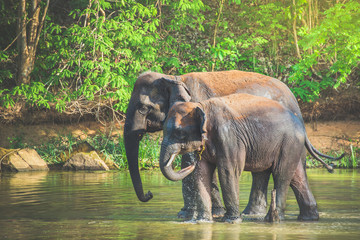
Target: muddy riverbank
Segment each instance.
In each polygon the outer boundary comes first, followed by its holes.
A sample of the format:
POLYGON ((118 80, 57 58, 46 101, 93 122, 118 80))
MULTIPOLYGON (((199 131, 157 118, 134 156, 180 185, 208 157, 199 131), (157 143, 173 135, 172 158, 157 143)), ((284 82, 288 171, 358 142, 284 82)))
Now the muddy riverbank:
MULTIPOLYGON (((68 124, 59 124, 47 123, 36 125, 13 124, 9 125, 0 125, 0 147, 11 148, 13 141, 20 141, 31 145, 35 145, 45 143, 51 138, 59 136, 66 136, 71 135, 76 138, 80 139, 84 139, 100 134, 113 135, 111 136, 122 135, 123 125, 118 123, 108 123, 104 124, 93 121, 89 121, 85 122, 68 124)), ((306 129, 310 140, 315 147, 325 152, 334 151, 349 151, 351 145, 355 148, 360 148, 360 121, 352 120, 342 120, 340 121, 321 121, 309 123, 306 123, 306 129)))

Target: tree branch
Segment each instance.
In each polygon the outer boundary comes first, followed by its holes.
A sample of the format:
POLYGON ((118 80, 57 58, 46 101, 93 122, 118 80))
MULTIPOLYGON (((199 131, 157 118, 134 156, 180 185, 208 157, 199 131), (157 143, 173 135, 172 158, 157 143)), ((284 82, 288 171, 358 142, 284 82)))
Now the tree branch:
POLYGON ((19 6, 19 11, 18 15, 19 19, 18 27, 19 25, 18 31, 20 32, 19 34, 20 36, 18 44, 19 46, 20 52, 26 51, 27 49, 27 44, 26 25, 26 19, 27 15, 26 10, 26 0, 21 0, 21 2, 19 6))
MULTIPOLYGON (((220 5, 218 16, 215 27, 214 31, 213 40, 213 48, 215 48, 216 44, 216 39, 218 27, 220 19, 221 16, 224 3, 224 0, 221 0, 220 5)), ((215 58, 213 58, 212 69, 211 71, 213 72, 215 67, 215 58)))
POLYGON ((296 49, 297 57, 300 59, 302 59, 301 56, 298 44, 298 41, 296 27, 296 15, 297 17, 296 10, 296 2, 297 1, 293 0, 294 10, 293 25, 293 29, 294 41, 296 49))
POLYGON ((38 33, 36 37, 35 44, 35 48, 36 50, 39 41, 42 29, 44 25, 45 20, 47 13, 49 5, 49 0, 47 0, 46 7, 45 7, 41 21, 39 24, 38 29, 38 33))
POLYGON ((18 31, 20 31, 10 44, 2 51, 7 51, 16 41, 22 33, 26 28, 26 26, 31 20, 30 18, 25 24, 25 26, 18 31))

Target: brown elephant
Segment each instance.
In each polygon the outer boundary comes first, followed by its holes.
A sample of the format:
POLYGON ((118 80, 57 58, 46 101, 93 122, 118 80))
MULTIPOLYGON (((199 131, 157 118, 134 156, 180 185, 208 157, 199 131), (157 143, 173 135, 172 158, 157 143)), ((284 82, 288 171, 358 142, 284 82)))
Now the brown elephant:
MULTIPOLYGON (((224 96, 235 93, 246 93, 258 96, 263 96, 279 102, 295 114, 303 124, 301 113, 296 98, 285 84, 276 79, 256 73, 239 71, 235 71, 213 72, 191 73, 180 76, 173 76, 152 72, 148 72, 139 76, 135 83, 127 111, 124 132, 124 139, 129 169, 135 191, 139 200, 145 202, 152 198, 152 192, 144 194, 138 166, 138 157, 139 143, 145 132, 154 132, 162 130, 165 119, 171 106, 177 102, 196 102, 208 99, 214 97, 224 96)), ((267 187, 270 173, 266 172, 252 172, 253 183, 248 204, 243 213, 252 214, 262 214, 266 213, 267 201, 266 203, 267 187)), ((314 197, 311 195, 300 196, 299 189, 308 189, 308 185, 300 185, 304 183, 298 180, 304 170, 303 168, 299 173, 295 174, 291 186, 298 197, 300 202, 302 215, 304 219, 318 219, 318 212, 312 212, 308 207, 308 202, 314 197)), ((192 215, 193 203, 194 194, 191 188, 193 179, 191 175, 183 180, 183 188, 184 208, 180 211, 179 216, 184 217, 192 215)), ((213 210, 215 215, 221 215, 223 211, 218 189, 216 183, 216 177, 214 177, 213 190, 213 210)), ((191 161, 190 155, 183 155, 182 167, 186 167, 191 161)), ((302 158, 303 165, 305 162, 305 155, 306 151, 304 151, 302 158)), ((316 149, 312 147, 314 151, 321 155, 316 149)), ((309 193, 309 191, 301 191, 305 193, 309 193)))
MULTIPOLYGON (((223 97, 214 98, 196 103, 190 102, 174 104, 170 110, 164 125, 164 133, 160 156, 160 168, 165 177, 172 181, 182 180, 195 169, 194 178, 195 178, 194 191, 197 195, 195 212, 193 219, 204 221, 212 221, 211 206, 211 181, 216 167, 217 169, 226 210, 223 220, 229 222, 236 222, 241 220, 239 208, 239 177, 243 171, 272 173, 276 192, 276 206, 280 219, 284 218, 285 203, 289 185, 297 172, 301 173, 300 179, 302 187, 308 185, 301 158, 305 147, 311 155, 320 161, 332 172, 332 167, 328 166, 315 154, 307 137, 303 124, 295 114, 278 102, 262 97, 246 94, 235 94, 223 97), (192 164, 178 172, 173 171, 172 162, 178 154, 186 154, 195 151, 202 155, 195 160, 192 164)), ((302 196, 312 196, 311 191, 307 188, 295 192, 297 199, 302 196)), ((315 199, 311 199, 309 205, 313 212, 317 212, 315 199)))

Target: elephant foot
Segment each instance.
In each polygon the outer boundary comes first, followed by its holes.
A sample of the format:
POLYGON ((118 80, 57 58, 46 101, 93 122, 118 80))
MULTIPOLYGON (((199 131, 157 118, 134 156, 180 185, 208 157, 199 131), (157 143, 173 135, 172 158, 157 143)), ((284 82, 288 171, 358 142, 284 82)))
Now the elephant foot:
POLYGON ((185 221, 185 223, 197 224, 206 223, 212 223, 215 221, 208 219, 201 219, 193 218, 193 219, 185 221))
POLYGON ((192 219, 194 216, 194 210, 188 209, 183 209, 185 208, 181 209, 181 211, 179 211, 177 217, 181 219, 192 219))
POLYGON ((297 219, 300 221, 318 221, 319 219, 319 214, 317 210, 315 208, 315 211, 313 211, 305 213, 301 213, 298 217, 297 219))
POLYGON ((233 224, 237 224, 242 222, 242 220, 241 216, 235 216, 227 217, 229 216, 224 216, 221 221, 224 222, 233 224))
POLYGON ((186 220, 184 221, 187 223, 212 223, 213 221, 213 219, 210 213, 204 212, 203 211, 199 212, 196 211, 191 218, 192 219, 186 220))
POLYGON ((251 205, 247 205, 247 207, 243 210, 242 214, 247 215, 262 215, 262 216, 266 215, 267 212, 266 205, 265 206, 263 205, 257 205, 255 206, 251 205))
POLYGON ((213 219, 204 218, 198 219, 198 218, 194 220, 192 220, 192 222, 197 223, 213 223, 214 222, 213 219))
POLYGON ((220 218, 224 216, 226 212, 224 208, 222 207, 214 207, 216 208, 212 208, 212 217, 215 218, 220 218))

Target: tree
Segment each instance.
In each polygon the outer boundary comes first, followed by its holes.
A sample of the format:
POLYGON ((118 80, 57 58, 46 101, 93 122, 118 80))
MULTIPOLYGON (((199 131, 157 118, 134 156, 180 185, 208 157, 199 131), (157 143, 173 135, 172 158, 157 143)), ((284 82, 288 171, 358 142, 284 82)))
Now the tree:
POLYGON ((41 8, 42 2, 41 0, 32 0, 30 10, 30 18, 27 17, 28 13, 26 0, 21 0, 18 9, 18 15, 17 44, 19 53, 18 60, 19 68, 17 73, 16 82, 18 85, 30 83, 30 75, 34 67, 37 46, 39 41, 41 31, 43 27, 45 19, 49 4, 49 0, 46 1, 46 4, 43 8, 42 14, 40 14, 42 7, 41 8))

